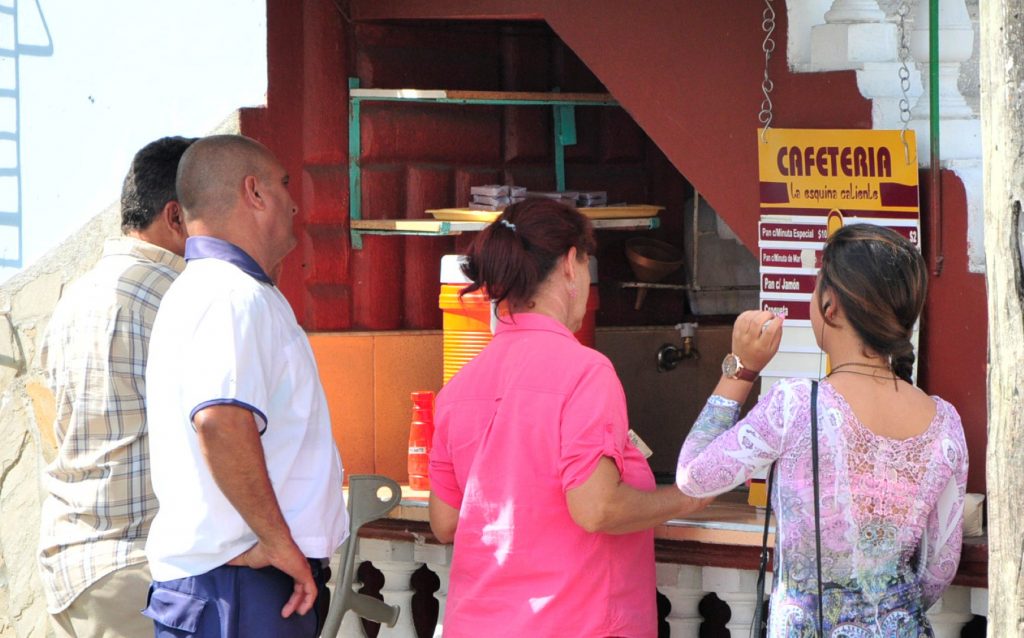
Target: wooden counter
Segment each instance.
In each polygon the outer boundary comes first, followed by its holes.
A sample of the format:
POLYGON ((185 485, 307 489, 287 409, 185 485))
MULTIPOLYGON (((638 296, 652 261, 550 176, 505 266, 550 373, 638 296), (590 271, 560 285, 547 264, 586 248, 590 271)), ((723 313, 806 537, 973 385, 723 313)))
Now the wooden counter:
MULTIPOLYGON (((763 511, 746 504, 743 493, 731 492, 719 497, 705 509, 686 518, 673 520, 656 528, 655 535, 659 539, 719 544, 760 546, 763 523, 763 511)), ((414 490, 404 485, 401 503, 390 513, 389 518, 410 521, 428 522, 428 492, 414 490)), ((769 542, 774 542, 770 535, 769 542)))
MULTIPOLYGON (((730 492, 719 497, 704 510, 683 519, 675 519, 655 528, 655 549, 657 562, 756 570, 759 559, 764 512, 745 503, 745 495, 738 492, 730 492)), ((428 493, 403 486, 403 497, 400 503, 387 517, 366 525, 360 530, 360 537, 393 540, 401 540, 440 545, 429 530, 428 493)), ((965 539, 959 569, 953 584, 971 587, 987 587, 987 536, 965 539)), ((770 534, 769 543, 775 542, 770 534)))

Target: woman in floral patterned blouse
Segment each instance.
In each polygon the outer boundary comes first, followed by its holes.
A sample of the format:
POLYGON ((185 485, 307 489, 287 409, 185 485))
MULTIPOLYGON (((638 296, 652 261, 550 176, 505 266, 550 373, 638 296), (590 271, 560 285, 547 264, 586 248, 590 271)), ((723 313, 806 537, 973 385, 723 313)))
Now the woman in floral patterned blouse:
MULTIPOLYGON (((810 304, 812 327, 819 346, 829 357, 831 372, 820 384, 817 404, 824 635, 844 638, 933 636, 925 615, 955 576, 961 549, 963 507, 968 461, 961 421, 954 407, 937 396, 929 396, 912 384, 914 354, 911 336, 925 299, 927 280, 925 261, 911 243, 893 231, 869 224, 842 227, 826 242, 816 288, 810 304)), ((774 581, 769 617, 769 637, 817 636, 817 583, 810 417, 810 380, 789 378, 773 385, 744 419, 739 420, 739 407, 752 387, 752 380, 777 352, 782 336, 782 318, 753 310, 740 315, 734 326, 730 364, 689 434, 680 453, 676 482, 685 493, 699 497, 724 493, 776 462, 772 503, 777 519, 774 581)))

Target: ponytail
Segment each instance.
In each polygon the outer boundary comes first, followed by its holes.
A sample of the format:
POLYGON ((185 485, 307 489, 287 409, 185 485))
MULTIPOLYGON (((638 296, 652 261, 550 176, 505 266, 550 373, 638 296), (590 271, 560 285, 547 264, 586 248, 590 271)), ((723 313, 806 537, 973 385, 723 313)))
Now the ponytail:
POLYGON ((847 319, 868 350, 887 359, 894 375, 910 383, 916 358, 910 338, 914 326, 922 311, 927 289, 927 269, 923 258, 915 246, 901 235, 885 227, 866 224, 854 224, 840 229, 828 239, 823 251, 819 290, 828 290, 837 298, 847 319))
POLYGON ((482 289, 486 291, 490 299, 498 304, 507 301, 511 307, 522 307, 532 299, 541 283, 545 280, 559 259, 574 247, 581 259, 597 250, 591 222, 573 207, 548 199, 535 198, 511 205, 478 235, 469 248, 462 272, 473 282, 460 292, 460 296, 482 289))

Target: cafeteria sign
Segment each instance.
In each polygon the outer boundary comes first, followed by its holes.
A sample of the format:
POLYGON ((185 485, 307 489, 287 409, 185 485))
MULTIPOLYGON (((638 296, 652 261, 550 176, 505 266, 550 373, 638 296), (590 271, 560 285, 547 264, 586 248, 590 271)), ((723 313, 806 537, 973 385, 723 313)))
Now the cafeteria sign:
POLYGON ((920 241, 917 155, 914 131, 905 132, 910 153, 908 159, 900 131, 853 130, 769 129, 765 143, 757 130, 759 161, 760 197, 759 243, 762 309, 784 314, 790 327, 809 327, 809 304, 825 238, 845 224, 868 223, 886 226, 902 234, 918 246, 920 241))
POLYGON ((910 154, 909 163, 905 158, 904 148, 899 131, 857 130, 817 130, 771 129, 765 143, 759 142, 761 209, 777 209, 806 214, 816 210, 839 209, 846 216, 862 216, 869 212, 893 214, 897 217, 918 217, 918 172, 914 131, 907 131, 910 154))

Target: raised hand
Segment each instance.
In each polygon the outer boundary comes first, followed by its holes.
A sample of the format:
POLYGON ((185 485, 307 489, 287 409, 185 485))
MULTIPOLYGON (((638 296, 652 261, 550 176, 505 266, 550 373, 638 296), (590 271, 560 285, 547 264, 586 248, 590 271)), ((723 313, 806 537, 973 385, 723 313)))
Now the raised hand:
POLYGON ((734 324, 732 339, 732 352, 738 356, 745 367, 754 370, 763 370, 778 351, 782 336, 783 317, 767 311, 757 310, 744 311, 738 316, 734 324))

